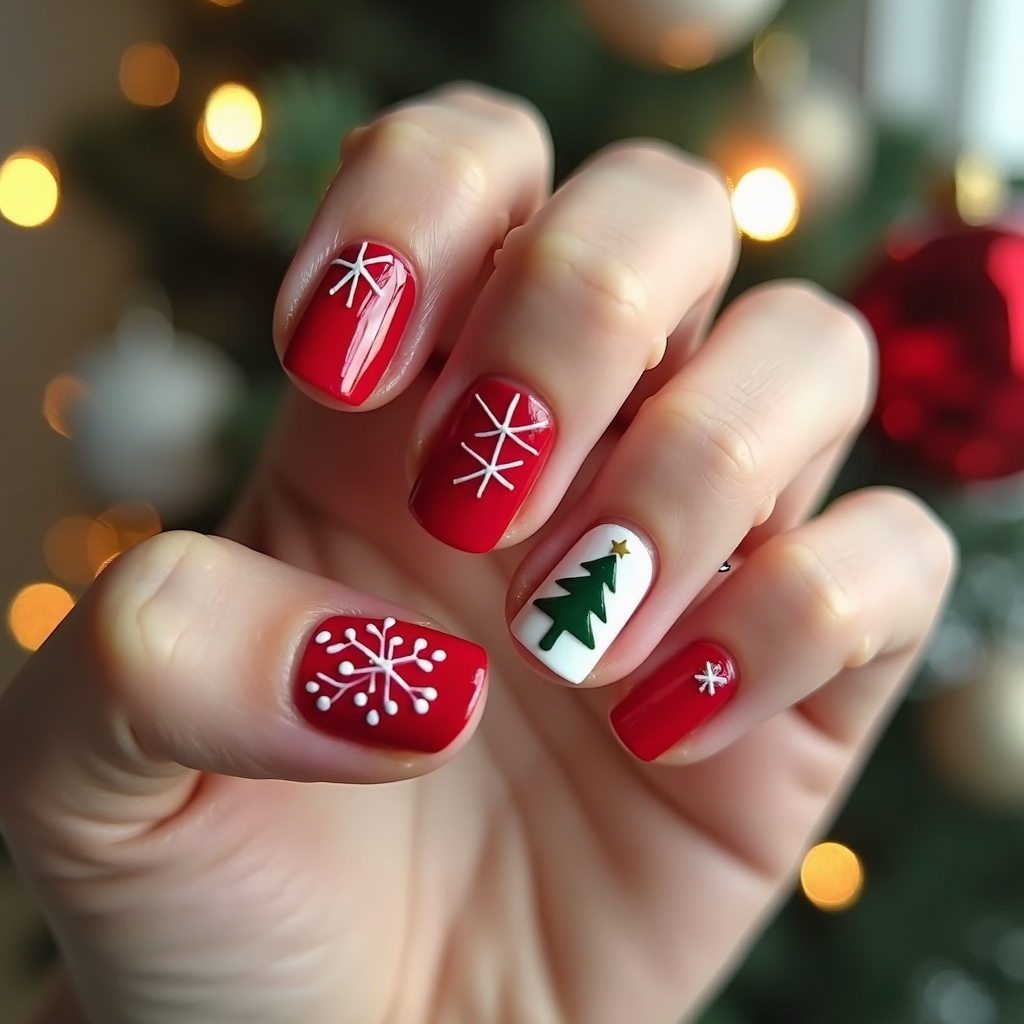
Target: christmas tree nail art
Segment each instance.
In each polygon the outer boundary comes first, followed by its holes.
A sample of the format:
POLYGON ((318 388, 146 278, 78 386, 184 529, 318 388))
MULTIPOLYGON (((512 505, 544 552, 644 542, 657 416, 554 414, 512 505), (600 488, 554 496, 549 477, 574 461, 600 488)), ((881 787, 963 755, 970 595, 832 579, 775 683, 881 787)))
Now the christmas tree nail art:
POLYGON ((632 616, 649 589, 653 578, 653 559, 647 545, 630 529, 614 524, 602 524, 586 533, 560 562, 515 618, 511 626, 512 633, 536 658, 561 677, 572 683, 580 683, 587 677, 632 616))

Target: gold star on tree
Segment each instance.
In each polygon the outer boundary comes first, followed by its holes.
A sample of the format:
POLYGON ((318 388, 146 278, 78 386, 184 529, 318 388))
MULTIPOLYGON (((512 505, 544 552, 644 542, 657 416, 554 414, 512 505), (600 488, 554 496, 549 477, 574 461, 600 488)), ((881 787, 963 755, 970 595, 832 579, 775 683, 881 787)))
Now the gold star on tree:
POLYGON ((620 541, 612 541, 611 548, 611 552, 621 558, 632 553, 628 549, 626 540, 620 541))

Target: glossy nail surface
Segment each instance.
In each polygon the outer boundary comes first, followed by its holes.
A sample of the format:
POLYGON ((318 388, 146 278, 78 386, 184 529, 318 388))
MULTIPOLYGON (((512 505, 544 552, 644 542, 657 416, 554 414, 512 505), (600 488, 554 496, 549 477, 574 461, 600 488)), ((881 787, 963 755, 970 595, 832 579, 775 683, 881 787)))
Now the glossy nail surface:
POLYGON ((460 550, 478 553, 489 551, 501 540, 539 475, 555 440, 554 422, 548 407, 531 391, 503 378, 487 377, 476 381, 455 407, 435 441, 411 493, 410 509, 425 529, 436 538, 460 550))
POLYGON ((332 397, 353 406, 361 405, 375 390, 395 354, 415 303, 415 283, 408 264, 389 248, 369 241, 346 245, 329 266, 302 315, 283 359, 286 368, 306 383, 332 397))
POLYGON ((689 736, 719 712, 736 694, 740 682, 734 659, 719 644, 699 642, 685 648, 633 688, 611 711, 609 717, 612 728, 623 744, 641 761, 653 761, 689 736))
POLYGON ((511 632, 535 657, 562 678, 572 683, 581 683, 592 671, 639 606, 650 587, 654 577, 654 560, 646 544, 634 531, 614 523, 604 523, 590 530, 569 550, 522 608, 511 624, 511 632))
POLYGON ((324 621, 313 634, 303 654, 294 685, 293 699, 301 716, 318 730, 346 740, 395 750, 434 753, 446 748, 465 729, 482 694, 487 672, 487 653, 479 646, 440 631, 388 617, 383 619, 339 616, 324 621))

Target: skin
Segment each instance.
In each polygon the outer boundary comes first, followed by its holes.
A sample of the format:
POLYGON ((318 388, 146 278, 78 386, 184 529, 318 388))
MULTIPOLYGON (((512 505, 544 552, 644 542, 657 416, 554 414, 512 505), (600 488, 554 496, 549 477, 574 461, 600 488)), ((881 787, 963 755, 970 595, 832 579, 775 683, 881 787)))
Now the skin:
POLYGON ((550 199, 550 144, 535 112, 512 98, 460 86, 398 108, 346 141, 345 162, 282 287, 275 332, 282 353, 311 286, 344 239, 381 237, 410 256, 422 291, 418 313, 389 374, 360 413, 335 407, 296 382, 263 460, 222 538, 166 533, 119 558, 10 686, 0 706, 0 826, 60 943, 64 962, 35 1021, 423 1024, 669 1024, 699 1011, 789 889, 803 852, 827 824, 893 706, 940 609, 956 559, 948 533, 915 498, 894 490, 863 491, 810 515, 872 402, 872 345, 855 314, 806 284, 779 283, 744 297, 708 328, 736 254, 727 196, 714 174, 690 158, 655 144, 625 144, 600 155, 550 199), (316 622, 336 611, 413 618, 478 642, 490 653, 488 700, 452 747, 431 757, 370 749, 315 733, 288 705, 293 664, 316 622), (560 422, 556 453, 499 551, 471 557, 438 545, 408 515, 405 498, 429 437, 468 382, 483 371, 515 375, 547 396, 560 422), (644 605, 581 689, 560 685, 509 638, 506 623, 573 539, 605 514, 636 524, 657 554, 657 580, 644 605), (606 712, 650 666, 703 637, 725 644, 742 668, 743 688, 719 716, 657 764, 641 764, 620 747, 606 712))

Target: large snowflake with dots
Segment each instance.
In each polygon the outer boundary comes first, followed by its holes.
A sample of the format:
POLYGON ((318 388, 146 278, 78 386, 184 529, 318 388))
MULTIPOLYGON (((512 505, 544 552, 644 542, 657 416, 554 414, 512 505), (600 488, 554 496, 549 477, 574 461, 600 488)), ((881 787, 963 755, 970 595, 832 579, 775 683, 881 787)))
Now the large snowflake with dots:
POLYGON ((337 666, 338 679, 318 670, 306 684, 307 693, 319 694, 314 704, 319 711, 327 711, 338 701, 350 694, 352 702, 357 708, 367 708, 365 719, 370 726, 379 725, 382 713, 391 716, 399 714, 404 706, 416 714, 425 715, 438 694, 436 689, 417 680, 416 675, 431 674, 435 664, 446 660, 447 652, 440 647, 428 652, 429 642, 423 637, 414 638, 410 651, 405 637, 392 633, 397 621, 390 617, 384 619, 381 628, 374 622, 366 623, 362 628, 368 638, 365 642, 354 627, 345 628, 340 641, 324 629, 313 638, 329 655, 348 654, 337 666))

